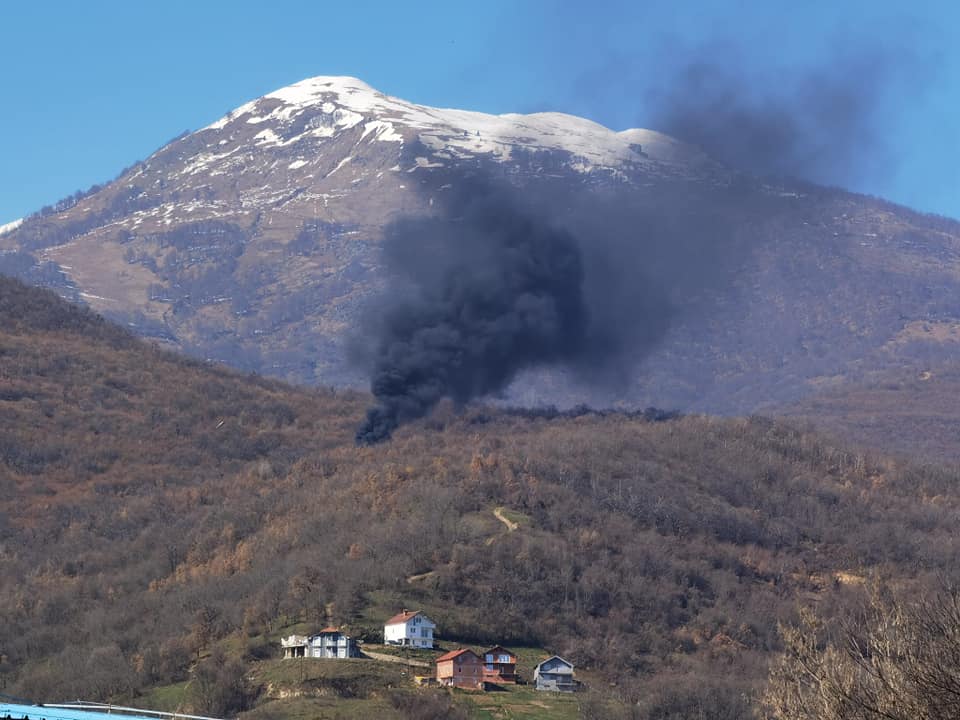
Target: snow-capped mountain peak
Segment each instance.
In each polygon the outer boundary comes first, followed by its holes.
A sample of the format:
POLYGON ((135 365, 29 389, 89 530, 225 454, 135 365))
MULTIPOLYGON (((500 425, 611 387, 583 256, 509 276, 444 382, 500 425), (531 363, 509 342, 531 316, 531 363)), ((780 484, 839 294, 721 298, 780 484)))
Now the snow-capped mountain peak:
POLYGON ((483 155, 495 160, 509 160, 514 150, 520 148, 529 151, 561 151, 573 156, 571 167, 579 171, 613 170, 651 160, 668 163, 695 163, 704 160, 699 151, 660 133, 639 129, 616 132, 590 120, 556 112, 493 115, 474 111, 435 108, 416 104, 381 93, 357 78, 341 76, 318 76, 282 88, 243 105, 203 130, 222 131, 246 124, 265 128, 256 137, 259 144, 286 147, 316 138, 327 138, 341 131, 363 124, 362 138, 382 142, 402 142, 416 138, 438 156, 429 160, 431 166, 443 165, 446 160, 483 155), (298 127, 301 131, 294 134, 279 132, 283 128, 298 127))
MULTIPOLYGON (((399 217, 428 213, 461 179, 479 171, 506 178, 515 186, 585 187, 600 193, 644 191, 660 182, 724 184, 728 173, 696 150, 659 133, 637 129, 616 132, 590 120, 556 112, 496 115, 468 110, 430 107, 390 96, 353 77, 320 76, 283 87, 240 106, 203 129, 177 138, 100 189, 59 204, 54 214, 34 216, 0 238, 0 251, 30 248, 34 277, 107 313, 123 308, 133 326, 181 343, 205 341, 207 327, 230 327, 250 357, 248 365, 284 375, 291 359, 264 355, 266 335, 277 332, 286 317, 300 328, 281 342, 294 347, 307 336, 323 339, 310 352, 318 377, 356 379, 340 348, 366 293, 379 282, 379 246, 385 228, 399 217)), ((211 348, 209 357, 223 357, 222 351, 211 348)))

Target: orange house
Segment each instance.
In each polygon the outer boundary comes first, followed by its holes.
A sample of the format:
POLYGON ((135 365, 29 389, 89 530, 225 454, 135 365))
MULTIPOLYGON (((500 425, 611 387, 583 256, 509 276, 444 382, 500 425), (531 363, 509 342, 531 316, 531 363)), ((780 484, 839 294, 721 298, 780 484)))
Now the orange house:
POLYGON ((495 683, 517 683, 516 665, 518 657, 501 646, 495 646, 485 651, 482 656, 483 670, 483 679, 488 682, 495 683))
POLYGON ((436 659, 436 675, 437 681, 440 685, 479 690, 483 689, 483 665, 480 657, 467 648, 446 653, 436 659))

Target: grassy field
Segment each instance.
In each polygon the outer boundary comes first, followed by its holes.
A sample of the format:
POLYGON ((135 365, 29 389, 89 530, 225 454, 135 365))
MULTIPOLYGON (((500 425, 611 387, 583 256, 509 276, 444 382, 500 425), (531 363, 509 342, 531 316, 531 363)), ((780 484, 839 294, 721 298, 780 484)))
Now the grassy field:
POLYGON ((156 687, 133 701, 135 705, 149 709, 153 709, 168 712, 178 712, 182 710, 189 682, 185 681, 174 684, 156 687))
POLYGON ((458 693, 458 697, 463 697, 471 706, 470 711, 471 717, 480 720, 519 720, 523 719, 552 720, 572 720, 579 717, 579 706, 576 696, 568 694, 537 692, 530 686, 503 686, 503 690, 479 693, 458 693))
POLYGON ((343 659, 337 660, 305 658, 293 660, 273 660, 257 663, 252 678, 264 687, 266 696, 280 696, 294 693, 335 695, 346 698, 370 696, 384 689, 403 687, 413 683, 410 670, 403 665, 362 659, 343 659))
POLYGON ((386 720, 403 720, 403 716, 384 698, 360 699, 349 699, 322 697, 298 697, 263 702, 252 710, 243 714, 243 719, 258 720, 350 720, 357 718, 376 718, 386 720))

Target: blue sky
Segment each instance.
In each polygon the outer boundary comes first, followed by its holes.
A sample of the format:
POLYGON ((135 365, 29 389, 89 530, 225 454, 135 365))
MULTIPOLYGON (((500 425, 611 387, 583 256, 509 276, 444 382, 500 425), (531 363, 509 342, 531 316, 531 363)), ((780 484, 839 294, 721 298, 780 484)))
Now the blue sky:
POLYGON ((903 71, 884 90, 873 119, 890 159, 857 178, 852 189, 879 195, 924 210, 960 218, 960 42, 960 2, 926 2, 712 1, 528 0, 469 2, 320 2, 111 1, 57 2, 34 0, 0 5, 0 94, 1 98, 0 224, 36 210, 71 193, 115 176, 122 168, 146 156, 184 130, 202 127, 245 101, 312 75, 354 74, 384 92, 420 103, 498 113, 554 110, 583 115, 615 129, 656 126, 647 95, 691 51, 725 64, 732 51, 748 67, 766 73, 767 83, 822 63, 841 46, 880 47, 903 71))

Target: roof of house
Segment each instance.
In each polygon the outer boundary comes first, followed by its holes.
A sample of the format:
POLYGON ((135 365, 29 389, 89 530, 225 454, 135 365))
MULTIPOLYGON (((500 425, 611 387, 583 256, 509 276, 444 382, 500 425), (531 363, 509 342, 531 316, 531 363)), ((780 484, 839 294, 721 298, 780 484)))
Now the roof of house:
POLYGON ((471 649, 460 649, 459 650, 451 651, 436 658, 435 662, 437 663, 454 659, 465 654, 469 654, 474 656, 478 661, 480 658, 471 649))
POLYGON ((517 656, 502 646, 497 645, 490 648, 484 651, 481 655, 494 654, 506 654, 515 660, 517 659, 517 656))
POLYGON ((322 634, 335 633, 339 634, 341 629, 331 626, 321 629, 318 634, 322 634))
MULTIPOLYGON (((558 660, 569 668, 570 672, 572 672, 574 667, 573 664, 559 656, 554 655, 538 664, 534 669, 538 671, 543 665, 548 663, 554 660, 558 660)), ((566 670, 557 670, 553 671, 562 673, 566 670)))
MULTIPOLYGON (((401 624, 407 622, 414 617, 418 615, 422 615, 422 611, 409 611, 405 610, 402 612, 394 616, 386 621, 385 625, 401 624)), ((424 616, 425 620, 426 616, 424 616)))

